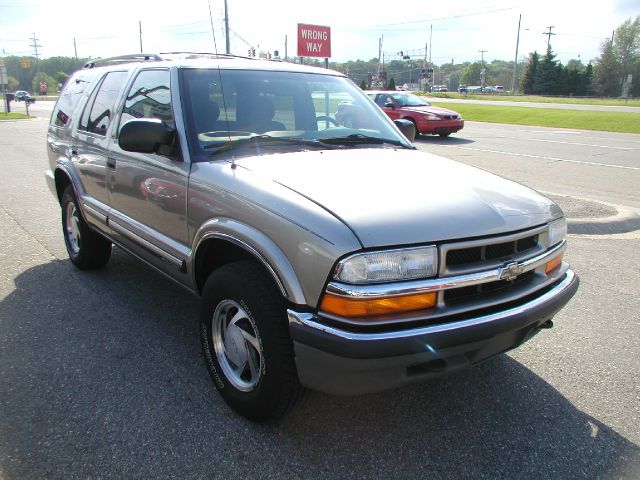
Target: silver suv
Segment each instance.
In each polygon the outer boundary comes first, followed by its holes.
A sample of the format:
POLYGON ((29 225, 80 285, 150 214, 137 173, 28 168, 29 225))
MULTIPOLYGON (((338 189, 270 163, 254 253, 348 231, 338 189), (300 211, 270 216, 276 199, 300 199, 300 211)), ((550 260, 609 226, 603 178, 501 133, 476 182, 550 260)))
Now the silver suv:
POLYGON ((281 62, 234 58, 222 55, 171 54, 127 56, 91 62, 69 79, 54 109, 48 133, 48 185, 62 207, 62 232, 71 261, 80 269, 98 269, 107 263, 114 243, 201 298, 200 330, 205 360, 213 381, 225 401, 242 415, 259 422, 282 414, 297 402, 306 387, 336 394, 360 394, 420 381, 474 364, 521 344, 546 327, 577 290, 579 280, 564 261, 566 226, 561 209, 549 199, 523 186, 451 160, 417 151, 403 133, 412 136, 413 124, 393 123, 350 79, 334 71, 281 62), (335 115, 344 104, 354 113, 346 126, 335 115))

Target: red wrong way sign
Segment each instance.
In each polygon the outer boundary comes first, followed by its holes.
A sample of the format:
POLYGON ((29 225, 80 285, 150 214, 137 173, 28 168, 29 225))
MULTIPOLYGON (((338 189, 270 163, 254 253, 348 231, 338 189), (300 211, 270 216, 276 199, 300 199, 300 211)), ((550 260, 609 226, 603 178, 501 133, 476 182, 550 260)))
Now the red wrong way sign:
POLYGON ((303 57, 316 57, 327 58, 331 57, 331 36, 330 27, 326 26, 311 25, 305 24, 298 24, 298 56, 303 57))

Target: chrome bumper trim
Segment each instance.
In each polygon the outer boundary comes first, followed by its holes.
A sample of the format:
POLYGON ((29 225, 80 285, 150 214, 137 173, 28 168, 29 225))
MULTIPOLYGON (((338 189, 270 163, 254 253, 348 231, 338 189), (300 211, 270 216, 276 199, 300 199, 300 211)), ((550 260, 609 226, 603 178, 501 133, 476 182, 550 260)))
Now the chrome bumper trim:
POLYGON ((302 313, 287 309, 289 323, 298 323, 348 340, 359 341, 373 341, 406 338, 434 333, 448 332, 492 322, 511 316, 517 315, 541 306, 563 293, 574 281, 575 275, 572 270, 568 270, 564 279, 548 292, 535 299, 520 306, 499 312, 470 319, 407 330, 377 333, 355 333, 328 326, 318 322, 316 315, 309 313, 302 313))
MULTIPOLYGON (((390 284, 356 285, 351 285, 335 282, 328 283, 327 292, 337 296, 348 298, 374 298, 416 294, 458 288, 503 280, 505 271, 509 266, 504 266, 494 269, 475 273, 432 279, 415 281, 397 282, 390 284)), ((517 263, 521 268, 521 274, 535 269, 545 264, 566 249, 566 240, 556 246, 535 257, 517 263)))

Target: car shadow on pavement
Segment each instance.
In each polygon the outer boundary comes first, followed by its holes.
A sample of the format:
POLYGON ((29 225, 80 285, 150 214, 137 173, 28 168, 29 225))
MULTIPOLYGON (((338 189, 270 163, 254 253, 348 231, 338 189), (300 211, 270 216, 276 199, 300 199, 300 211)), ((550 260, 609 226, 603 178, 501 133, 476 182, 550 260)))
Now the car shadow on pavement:
POLYGON ((414 138, 414 143, 418 143, 426 145, 432 144, 439 145, 464 145, 468 144, 475 143, 475 140, 468 139, 463 137, 455 136, 450 136, 445 138, 435 135, 417 135, 415 139, 414 138))
POLYGON ((0 305, 0 471, 14 478, 142 477, 221 478, 636 478, 640 470, 640 448, 605 424, 580 410, 556 389, 524 365, 505 355, 450 377, 386 392, 356 397, 337 397, 314 393, 286 417, 271 424, 252 424, 231 412, 216 393, 206 371, 199 347, 197 299, 116 249, 109 265, 100 272, 79 272, 67 261, 54 261, 30 268, 13 279, 14 288, 1 287, 7 293, 0 305))

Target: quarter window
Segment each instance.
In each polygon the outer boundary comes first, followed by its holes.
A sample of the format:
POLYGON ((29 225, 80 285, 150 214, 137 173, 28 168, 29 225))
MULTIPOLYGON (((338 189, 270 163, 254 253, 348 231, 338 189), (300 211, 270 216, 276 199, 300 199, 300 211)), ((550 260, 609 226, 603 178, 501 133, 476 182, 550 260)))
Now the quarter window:
POLYGON ((104 136, 106 135, 113 109, 118 96, 127 77, 127 72, 110 72, 105 77, 98 89, 92 96, 86 106, 78 129, 104 136))

